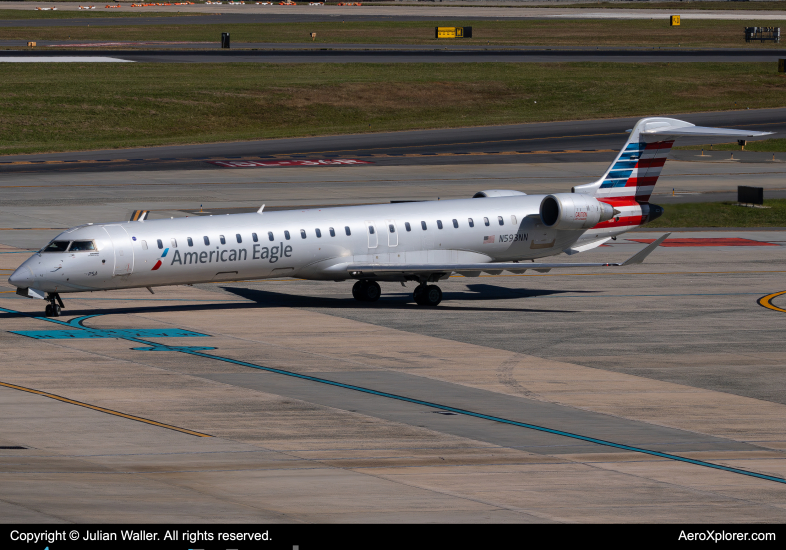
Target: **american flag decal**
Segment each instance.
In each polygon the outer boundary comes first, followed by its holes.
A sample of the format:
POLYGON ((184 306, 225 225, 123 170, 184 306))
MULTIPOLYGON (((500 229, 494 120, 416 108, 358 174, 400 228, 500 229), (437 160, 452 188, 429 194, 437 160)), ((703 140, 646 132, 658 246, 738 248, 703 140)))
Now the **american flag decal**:
POLYGON ((491 236, 484 236, 483 244, 493 244, 495 241, 495 236, 493 235, 491 236))

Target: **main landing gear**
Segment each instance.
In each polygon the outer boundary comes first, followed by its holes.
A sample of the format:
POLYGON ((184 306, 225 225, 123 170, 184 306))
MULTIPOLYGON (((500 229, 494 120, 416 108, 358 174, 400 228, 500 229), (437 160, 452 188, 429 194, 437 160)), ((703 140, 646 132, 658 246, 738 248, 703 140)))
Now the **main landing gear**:
MULTIPOLYGON (((442 290, 437 286, 432 284, 430 285, 424 282, 418 285, 415 289, 413 295, 414 300, 418 305, 425 306, 436 306, 442 301, 442 290)), ((363 302, 375 302, 381 297, 381 287, 376 281, 360 280, 354 284, 352 291, 353 297, 357 300, 363 302)))
POLYGON ((59 317, 61 314, 61 308, 65 307, 58 293, 53 293, 55 294, 50 294, 47 298, 49 303, 45 308, 45 317, 59 317))
POLYGON ((419 305, 424 306, 436 306, 442 301, 442 290, 436 285, 429 285, 422 283, 416 287, 413 294, 414 301, 419 305))
POLYGON ((381 289, 379 284, 376 281, 360 280, 354 284, 352 291, 353 296, 356 300, 366 302, 375 302, 381 297, 381 289))

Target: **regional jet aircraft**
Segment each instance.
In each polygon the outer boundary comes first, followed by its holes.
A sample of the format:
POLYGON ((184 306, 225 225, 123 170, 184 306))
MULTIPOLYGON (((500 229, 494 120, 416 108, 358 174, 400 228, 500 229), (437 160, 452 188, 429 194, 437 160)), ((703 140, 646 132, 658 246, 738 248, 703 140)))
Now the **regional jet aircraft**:
POLYGON ((443 294, 435 283, 456 273, 466 276, 555 269, 624 266, 639 263, 667 237, 665 235, 623 263, 542 263, 535 260, 564 253, 571 255, 589 250, 662 215, 662 208, 648 202, 676 136, 742 138, 764 136, 766 132, 701 127, 671 118, 645 118, 637 122, 623 148, 602 177, 593 183, 572 187, 571 192, 532 196, 515 190, 484 190, 467 199, 267 212, 219 216, 86 224, 66 230, 19 266, 9 279, 20 295, 46 300, 45 315, 57 317, 64 306, 60 294, 141 287, 188 284, 222 281, 292 277, 313 280, 356 281, 351 292, 358 301, 375 302, 381 295, 380 281, 417 283, 413 297, 418 305, 437 306, 443 294))

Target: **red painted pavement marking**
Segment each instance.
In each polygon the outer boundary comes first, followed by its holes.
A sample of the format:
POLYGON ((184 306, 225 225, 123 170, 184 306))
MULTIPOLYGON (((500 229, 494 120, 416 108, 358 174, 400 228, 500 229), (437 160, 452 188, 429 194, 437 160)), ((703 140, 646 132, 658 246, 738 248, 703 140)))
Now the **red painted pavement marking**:
MULTIPOLYGON (((668 239, 659 246, 668 247, 692 247, 715 246, 780 246, 776 244, 741 238, 687 238, 685 239, 668 239)), ((626 240, 648 244, 654 242, 654 239, 628 239, 626 240)))
POLYGON ((318 160, 291 160, 269 161, 207 161, 210 163, 218 166, 230 168, 270 167, 293 166, 314 166, 337 165, 373 164, 373 162, 356 159, 322 159, 318 160))

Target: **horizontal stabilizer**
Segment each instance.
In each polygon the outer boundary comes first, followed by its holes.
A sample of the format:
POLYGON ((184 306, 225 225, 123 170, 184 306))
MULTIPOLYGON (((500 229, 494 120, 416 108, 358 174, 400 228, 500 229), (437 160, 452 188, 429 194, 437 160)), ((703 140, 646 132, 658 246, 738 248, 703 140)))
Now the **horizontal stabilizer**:
POLYGON ((772 132, 764 132, 749 130, 743 130, 697 126, 679 121, 686 125, 675 125, 661 122, 646 124, 644 130, 639 133, 645 136, 653 135, 694 137, 727 137, 731 138, 758 137, 766 136, 772 134, 772 132), (651 125, 659 125, 652 128, 647 127, 651 125))

